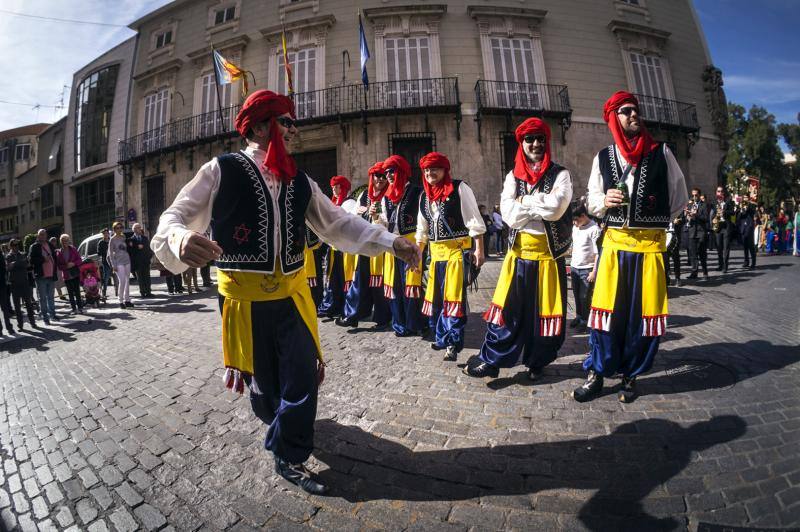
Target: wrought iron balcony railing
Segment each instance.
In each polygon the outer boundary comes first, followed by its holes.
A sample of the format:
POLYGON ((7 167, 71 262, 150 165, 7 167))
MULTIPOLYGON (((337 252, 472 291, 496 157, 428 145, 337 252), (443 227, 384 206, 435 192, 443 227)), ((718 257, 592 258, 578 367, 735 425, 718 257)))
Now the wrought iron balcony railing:
POLYGON ((678 129, 690 132, 695 132, 699 130, 699 126, 696 106, 693 104, 671 100, 640 94, 635 94, 639 102, 639 110, 644 120, 659 127, 670 129, 678 129))
POLYGON ((572 111, 570 105, 567 85, 557 85, 489 80, 478 80, 475 86, 476 101, 479 113, 490 114, 506 113, 512 111, 517 114, 524 114, 547 116, 558 118, 570 117, 572 111))
MULTIPOLYGON (((460 113, 460 102, 457 78, 429 78, 423 79, 391 81, 371 83, 367 91, 361 84, 347 85, 294 94, 298 125, 334 122, 372 116, 415 113, 436 113, 449 112, 460 113)), ((119 164, 126 164, 148 155, 172 151, 211 140, 231 137, 236 133, 233 124, 239 105, 222 109, 222 121, 217 111, 210 112, 181 119, 121 141, 119 145, 119 164)))

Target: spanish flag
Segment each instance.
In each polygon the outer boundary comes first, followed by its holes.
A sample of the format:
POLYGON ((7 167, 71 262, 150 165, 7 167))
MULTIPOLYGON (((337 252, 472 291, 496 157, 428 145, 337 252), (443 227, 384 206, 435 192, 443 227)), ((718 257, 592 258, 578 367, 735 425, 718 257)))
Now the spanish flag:
POLYGON ((287 92, 290 97, 294 93, 293 84, 293 77, 287 49, 285 31, 284 29, 281 36, 282 42, 282 48, 285 71, 287 92))
POLYGON ((218 51, 213 50, 213 56, 217 82, 222 85, 232 83, 238 80, 242 79, 242 89, 243 97, 246 97, 249 90, 246 74, 247 71, 244 70, 225 59, 218 51))

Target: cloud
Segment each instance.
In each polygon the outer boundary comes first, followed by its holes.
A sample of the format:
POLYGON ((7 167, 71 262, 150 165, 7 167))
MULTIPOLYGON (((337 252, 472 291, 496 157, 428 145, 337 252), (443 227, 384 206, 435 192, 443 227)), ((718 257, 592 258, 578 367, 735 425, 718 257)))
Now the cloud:
POLYGON ((724 87, 730 98, 733 93, 763 104, 783 104, 795 102, 800 100, 800 78, 771 78, 764 76, 732 75, 725 75, 724 80, 724 87))

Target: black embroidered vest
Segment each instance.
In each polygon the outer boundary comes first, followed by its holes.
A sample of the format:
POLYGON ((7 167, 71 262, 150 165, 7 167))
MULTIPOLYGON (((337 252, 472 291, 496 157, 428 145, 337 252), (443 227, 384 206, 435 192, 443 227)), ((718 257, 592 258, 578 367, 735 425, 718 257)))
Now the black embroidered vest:
MULTIPOLYGON (((559 220, 553 221, 542 220, 550 252, 554 259, 559 258, 569 251, 572 243, 572 213, 569 206, 559 220)), ((546 194, 551 192, 556 181, 557 176, 565 168, 552 162, 549 168, 530 192, 536 192, 540 191, 546 194)), ((528 194, 526 187, 527 183, 523 180, 515 178, 516 188, 515 198, 528 194)), ((513 229, 509 232, 509 245, 512 246, 519 230, 513 229)))
POLYGON ((469 231, 465 224, 461 208, 461 204, 459 190, 461 180, 452 180, 453 192, 443 201, 439 201, 439 211, 438 224, 436 224, 430 209, 430 202, 426 193, 420 194, 420 208, 428 224, 428 237, 430 241, 439 241, 452 240, 469 236, 469 231))
POLYGON ((305 231, 306 229, 306 243, 307 247, 312 248, 316 246, 321 243, 320 237, 309 228, 306 226, 305 231))
MULTIPOLYGON (((670 202, 668 184, 668 169, 662 142, 644 158, 640 165, 633 170, 634 182, 629 206, 607 209, 607 227, 625 227, 640 229, 667 228, 671 220, 670 213, 670 202)), ((617 158, 613 144, 598 152, 598 159, 603 182, 604 191, 616 187, 624 174, 624 170, 617 158)))
POLYGON ((403 236, 412 233, 416 231, 418 213, 420 202, 420 196, 423 192, 422 188, 412 184, 408 184, 398 204, 395 204, 386 198, 387 209, 388 229, 389 232, 394 232, 396 226, 399 235, 403 236))
POLYGON ((277 269, 287 274, 303 268, 306 238, 305 213, 311 198, 311 187, 307 175, 301 170, 288 185, 281 184, 278 198, 274 201, 255 163, 243 151, 218 156, 221 173, 219 189, 213 203, 211 224, 214 237, 223 250, 221 257, 216 261, 216 266, 222 270, 274 273, 277 269), (280 249, 276 251, 275 203, 279 209, 280 226, 276 230, 280 237, 280 249))

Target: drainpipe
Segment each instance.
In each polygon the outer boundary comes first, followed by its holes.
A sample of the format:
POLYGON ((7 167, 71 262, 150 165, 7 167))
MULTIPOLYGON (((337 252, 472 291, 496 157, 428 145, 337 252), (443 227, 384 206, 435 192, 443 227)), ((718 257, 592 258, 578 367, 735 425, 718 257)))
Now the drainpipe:
MULTIPOLYGON (((129 136, 129 119, 133 102, 132 98, 134 81, 133 77, 133 73, 135 69, 137 60, 140 32, 137 30, 134 43, 134 50, 132 55, 131 64, 129 75, 130 76, 125 117, 124 130, 126 137, 129 136)), ((123 204, 122 210, 123 212, 123 220, 125 220, 127 216, 128 202, 128 180, 126 179, 125 172, 122 172, 122 182, 123 204)))

